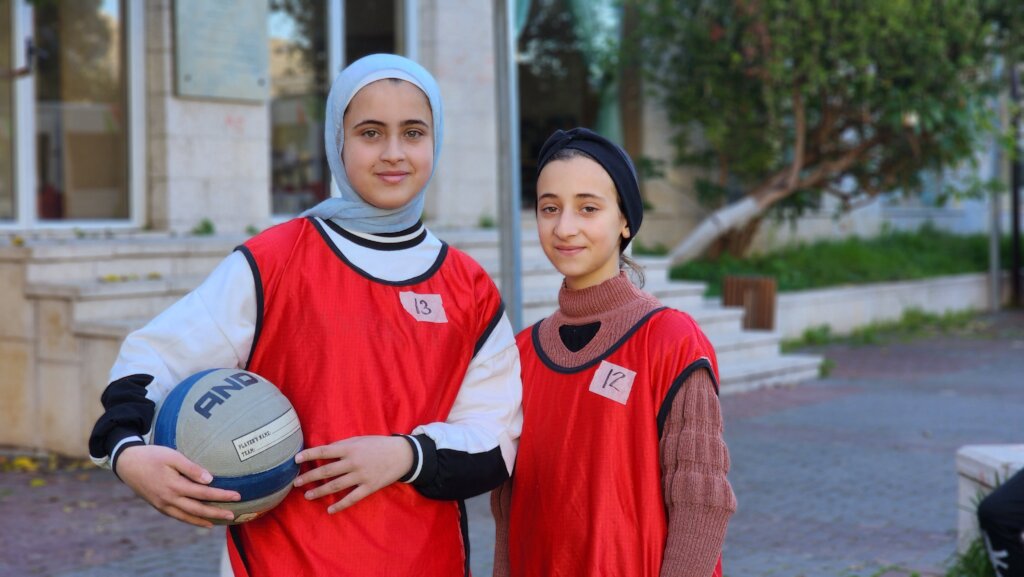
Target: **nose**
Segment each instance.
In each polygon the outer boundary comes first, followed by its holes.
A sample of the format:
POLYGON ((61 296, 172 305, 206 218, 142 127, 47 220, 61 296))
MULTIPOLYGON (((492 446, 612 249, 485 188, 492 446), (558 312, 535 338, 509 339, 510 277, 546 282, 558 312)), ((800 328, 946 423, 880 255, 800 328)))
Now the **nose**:
POLYGON ((571 211, 563 211, 558 214, 554 229, 555 236, 561 239, 567 239, 578 234, 579 228, 577 220, 571 211))
POLYGON ((404 159, 404 150, 402 141, 400 136, 396 135, 389 137, 386 141, 386 145, 381 155, 381 159, 390 163, 397 163, 404 159))

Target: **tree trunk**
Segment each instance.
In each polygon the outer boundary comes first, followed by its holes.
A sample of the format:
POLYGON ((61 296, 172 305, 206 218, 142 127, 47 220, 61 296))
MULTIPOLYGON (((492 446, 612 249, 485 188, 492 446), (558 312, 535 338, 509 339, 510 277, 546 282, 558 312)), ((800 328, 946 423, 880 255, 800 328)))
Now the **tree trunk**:
POLYGON ((751 196, 747 196, 737 202, 718 209, 697 226, 694 231, 670 252, 670 258, 673 265, 689 261, 700 256, 720 237, 727 232, 743 227, 758 217, 763 210, 756 199, 751 196))
POLYGON ((729 255, 738 258, 745 257, 763 221, 763 216, 759 216, 745 225, 736 229, 727 232, 714 242, 704 255, 713 260, 725 255, 729 255))

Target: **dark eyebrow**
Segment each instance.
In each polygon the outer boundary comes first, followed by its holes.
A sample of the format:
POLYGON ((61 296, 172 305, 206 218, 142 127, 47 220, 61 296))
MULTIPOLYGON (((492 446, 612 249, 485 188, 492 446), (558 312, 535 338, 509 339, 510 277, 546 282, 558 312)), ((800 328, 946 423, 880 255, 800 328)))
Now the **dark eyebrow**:
MULTIPOLYGON (((574 194, 573 198, 578 199, 584 199, 605 200, 602 196, 592 193, 584 192, 574 194)), ((551 197, 558 198, 555 194, 550 192, 546 192, 538 195, 538 200, 544 199, 546 197, 551 197)))
POLYGON ((382 126, 386 125, 381 121, 371 119, 367 119, 359 122, 352 127, 353 129, 368 125, 382 126))
MULTIPOLYGON (((417 119, 409 119, 401 122, 400 126, 404 127, 411 126, 421 126, 427 129, 428 125, 425 121, 417 119)), ((353 129, 362 127, 367 125, 380 126, 385 126, 386 124, 381 121, 372 119, 368 119, 359 122, 352 127, 353 129)))

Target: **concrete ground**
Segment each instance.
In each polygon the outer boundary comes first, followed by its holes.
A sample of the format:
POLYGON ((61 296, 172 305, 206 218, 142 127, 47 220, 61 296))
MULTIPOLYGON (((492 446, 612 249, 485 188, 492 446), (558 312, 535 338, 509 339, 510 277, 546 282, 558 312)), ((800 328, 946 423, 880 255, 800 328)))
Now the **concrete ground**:
MULTIPOLYGON (((869 346, 834 344, 813 350, 835 361, 829 377, 796 387, 759 391, 722 398, 733 469, 729 475, 741 507, 730 523, 723 565, 728 577, 842 577, 879 575, 939 575, 955 550, 957 509, 954 454, 964 444, 1024 442, 1024 312, 985 316, 958 333, 869 346)), ((198 529, 169 520, 147 507, 108 473, 63 462, 31 473, 13 463, 14 452, 5 452, 0 460, 0 482, 0 576, 99 577, 216 576, 223 532, 198 529)), ((489 575, 493 532, 485 497, 469 502, 473 568, 477 577, 489 575)))

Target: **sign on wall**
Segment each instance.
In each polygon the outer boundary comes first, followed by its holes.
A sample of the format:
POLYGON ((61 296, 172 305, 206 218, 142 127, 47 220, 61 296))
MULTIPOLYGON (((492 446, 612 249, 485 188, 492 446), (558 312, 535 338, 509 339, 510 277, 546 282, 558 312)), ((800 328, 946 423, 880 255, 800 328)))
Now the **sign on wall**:
POLYGON ((269 59, 267 21, 267 2, 253 2, 249 0, 174 0, 176 94, 180 96, 195 98, 264 101, 269 97, 269 59))

